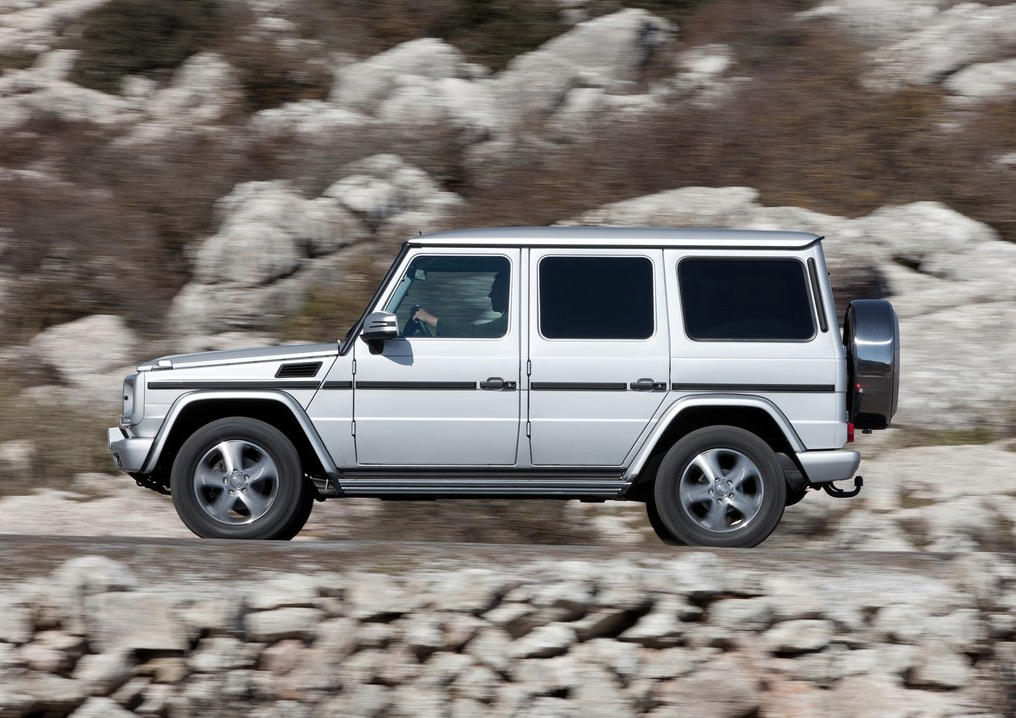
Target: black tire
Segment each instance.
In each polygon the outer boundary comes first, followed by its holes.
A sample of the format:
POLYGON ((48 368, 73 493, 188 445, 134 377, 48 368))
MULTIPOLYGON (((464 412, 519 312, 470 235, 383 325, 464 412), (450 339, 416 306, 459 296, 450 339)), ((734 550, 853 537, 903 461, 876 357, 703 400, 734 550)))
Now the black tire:
POLYGON ((663 522, 656 504, 655 499, 649 497, 645 502, 648 519, 651 526, 658 537, 664 543, 670 545, 685 545, 677 537, 672 534, 663 522))
POLYGON ((306 480, 303 481, 308 487, 303 500, 300 506, 300 510, 295 514, 287 530, 274 538, 277 540, 287 541, 293 539, 304 527, 310 516, 315 503, 314 496, 314 492, 310 487, 306 480))
POLYGON ((714 426, 694 431, 677 442, 666 454, 655 483, 654 494, 659 517, 666 530, 678 540, 688 545, 712 547, 753 547, 764 541, 776 527, 783 515, 787 489, 783 471, 773 450, 755 434, 733 426, 714 426))
POLYGON ((197 430, 183 444, 174 462, 171 475, 171 491, 174 505, 180 518, 191 531, 203 538, 265 539, 288 540, 298 533, 309 517, 312 500, 311 487, 302 474, 299 456, 292 444, 277 428, 260 421, 241 416, 214 421, 197 430))
POLYGON ((808 488, 804 486, 804 488, 792 491, 788 490, 786 494, 785 505, 787 507, 795 505, 804 499, 808 492, 808 488))

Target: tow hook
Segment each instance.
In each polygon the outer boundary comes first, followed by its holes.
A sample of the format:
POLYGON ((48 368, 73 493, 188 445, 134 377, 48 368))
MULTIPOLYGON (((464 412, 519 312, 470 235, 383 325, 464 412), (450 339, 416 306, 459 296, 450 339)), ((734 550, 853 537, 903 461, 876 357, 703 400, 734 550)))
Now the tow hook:
POLYGON ((826 493, 835 498, 851 498, 859 494, 863 485, 863 478, 860 476, 855 476, 854 483, 855 488, 852 490, 844 490, 837 487, 830 483, 823 484, 822 487, 826 493))

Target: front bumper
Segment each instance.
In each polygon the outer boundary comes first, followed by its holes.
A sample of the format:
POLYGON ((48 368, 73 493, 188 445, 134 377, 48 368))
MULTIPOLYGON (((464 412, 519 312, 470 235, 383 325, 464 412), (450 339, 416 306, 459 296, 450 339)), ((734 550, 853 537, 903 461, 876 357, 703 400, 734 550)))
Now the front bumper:
POLYGON ((107 433, 109 450, 112 456, 114 464, 118 470, 128 473, 135 473, 140 472, 148 456, 154 442, 154 438, 127 437, 120 428, 108 428, 107 433))
POLYGON ((820 484, 851 479, 855 476, 861 458, 859 452, 848 450, 818 450, 799 452, 796 456, 809 482, 813 484, 820 484))

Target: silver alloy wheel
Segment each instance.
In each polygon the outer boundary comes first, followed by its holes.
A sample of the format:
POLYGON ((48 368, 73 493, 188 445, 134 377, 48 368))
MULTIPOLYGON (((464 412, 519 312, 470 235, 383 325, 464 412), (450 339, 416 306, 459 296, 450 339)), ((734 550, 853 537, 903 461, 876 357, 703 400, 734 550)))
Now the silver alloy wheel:
POLYGON ((759 513, 763 506, 764 484, 760 470, 748 456, 736 450, 723 448, 713 448, 700 453, 688 464, 679 481, 678 490, 680 506, 689 518, 702 528, 715 533, 727 533, 743 530, 759 513))
POLYGON ((192 484, 198 504, 203 511, 217 522, 230 525, 246 525, 255 522, 270 510, 279 493, 280 475, 276 463, 264 449, 255 443, 244 440, 226 440, 215 445, 205 453, 195 467, 192 484))

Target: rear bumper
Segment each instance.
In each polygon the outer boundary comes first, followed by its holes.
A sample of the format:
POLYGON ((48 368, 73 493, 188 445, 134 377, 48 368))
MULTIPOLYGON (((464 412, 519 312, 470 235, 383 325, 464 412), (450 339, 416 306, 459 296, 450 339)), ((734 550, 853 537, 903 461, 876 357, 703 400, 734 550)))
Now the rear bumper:
POLYGON ((154 442, 153 438, 127 437, 120 428, 108 428, 107 433, 109 450, 112 456, 114 464, 118 470, 128 473, 140 472, 151 449, 154 442))
POLYGON ((859 452, 848 450, 826 450, 824 451, 811 451, 799 452, 796 456, 809 482, 813 484, 820 484, 850 479, 854 477, 860 463, 860 456, 859 452))

